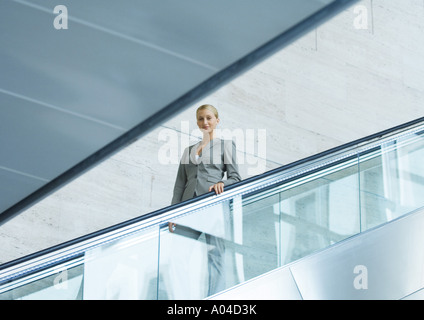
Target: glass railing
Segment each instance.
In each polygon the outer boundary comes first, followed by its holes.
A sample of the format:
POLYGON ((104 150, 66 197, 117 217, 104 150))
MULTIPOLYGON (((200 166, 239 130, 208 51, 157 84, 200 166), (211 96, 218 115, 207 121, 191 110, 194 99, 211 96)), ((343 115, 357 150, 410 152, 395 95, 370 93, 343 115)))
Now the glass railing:
POLYGON ((323 249, 354 235, 397 218, 424 206, 424 122, 416 122, 412 125, 373 136, 244 181, 232 186, 219 196, 208 194, 60 245, 19 260, 0 266, 0 299, 202 299, 323 249))

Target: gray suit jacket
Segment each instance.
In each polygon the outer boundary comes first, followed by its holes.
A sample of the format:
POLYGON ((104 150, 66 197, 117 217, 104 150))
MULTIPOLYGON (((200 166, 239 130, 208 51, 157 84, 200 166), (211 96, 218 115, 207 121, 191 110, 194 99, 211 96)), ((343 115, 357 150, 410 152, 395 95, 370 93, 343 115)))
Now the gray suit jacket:
POLYGON ((200 195, 209 192, 209 187, 216 183, 221 181, 227 186, 241 180, 238 170, 236 154, 236 147, 234 142, 230 140, 223 140, 216 138, 204 147, 198 160, 195 155, 200 142, 186 148, 181 159, 174 188, 172 203, 173 204, 192 198, 196 195, 200 195), (227 179, 223 180, 225 171, 227 174, 227 179))

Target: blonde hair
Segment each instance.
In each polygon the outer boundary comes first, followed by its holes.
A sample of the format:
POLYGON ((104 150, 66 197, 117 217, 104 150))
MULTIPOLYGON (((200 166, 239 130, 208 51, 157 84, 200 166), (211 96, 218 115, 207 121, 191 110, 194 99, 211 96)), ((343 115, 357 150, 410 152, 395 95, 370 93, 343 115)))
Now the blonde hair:
POLYGON ((205 105, 201 105, 196 111, 196 118, 197 116, 199 111, 202 110, 208 110, 212 112, 218 120, 219 116, 218 115, 218 110, 213 106, 209 104, 203 104, 205 105))

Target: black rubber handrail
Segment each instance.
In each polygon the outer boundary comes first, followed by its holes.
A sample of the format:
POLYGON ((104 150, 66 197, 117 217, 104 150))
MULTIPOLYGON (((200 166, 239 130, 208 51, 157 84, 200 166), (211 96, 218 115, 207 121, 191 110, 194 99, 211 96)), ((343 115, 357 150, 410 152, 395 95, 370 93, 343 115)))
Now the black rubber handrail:
MULTIPOLYGON (((350 142, 330 149, 294 162, 246 179, 226 187, 226 191, 246 184, 265 179, 311 162, 319 160, 341 152, 346 151, 355 147, 390 136, 397 133, 401 133, 410 128, 417 127, 422 124, 424 125, 424 116, 417 119, 374 134, 350 142)), ((172 210, 177 209, 206 198, 214 196, 213 191, 180 203, 165 207, 149 213, 85 235, 48 248, 0 265, 0 270, 2 270, 30 260, 70 246, 90 239, 125 227, 167 213, 172 210)), ((304 175, 310 175, 311 171, 294 176, 297 179, 304 175)), ((287 183, 287 179, 278 183, 278 185, 287 183)), ((332 166, 336 162, 332 162, 327 166, 332 166)), ((78 258, 74 256, 68 259, 78 258)), ((340 161, 346 161, 346 158, 340 161)), ((321 167, 315 170, 321 170, 321 167)))

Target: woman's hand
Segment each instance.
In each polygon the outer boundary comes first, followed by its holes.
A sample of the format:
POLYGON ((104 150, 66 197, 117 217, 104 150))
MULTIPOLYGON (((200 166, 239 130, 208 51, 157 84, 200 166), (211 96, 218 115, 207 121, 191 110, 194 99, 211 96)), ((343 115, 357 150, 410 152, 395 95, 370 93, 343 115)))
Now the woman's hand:
POLYGON ((211 186, 210 185, 209 192, 213 190, 215 190, 216 194, 219 194, 223 192, 224 190, 224 184, 223 182, 219 182, 215 184, 211 186))
POLYGON ((173 233, 175 230, 176 224, 171 222, 168 222, 168 227, 170 232, 173 233))

